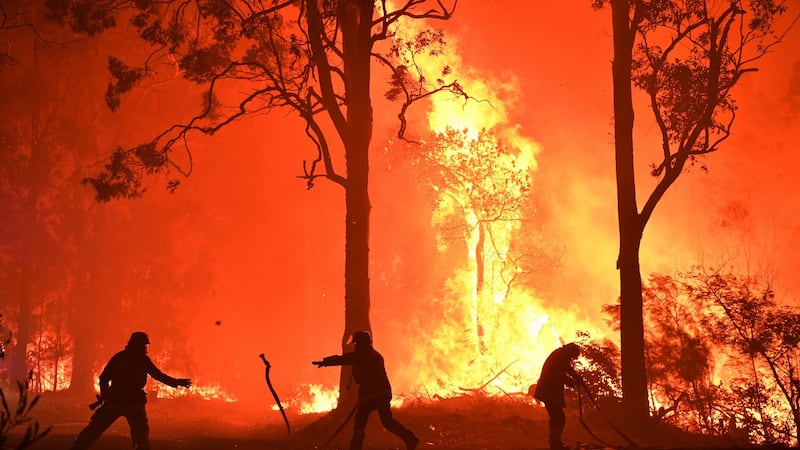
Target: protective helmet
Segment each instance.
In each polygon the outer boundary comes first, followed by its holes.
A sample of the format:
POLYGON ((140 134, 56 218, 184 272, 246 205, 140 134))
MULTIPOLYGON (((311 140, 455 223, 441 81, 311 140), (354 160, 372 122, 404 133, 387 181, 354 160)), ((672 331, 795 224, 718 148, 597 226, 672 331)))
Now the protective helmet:
POLYGON ((149 337, 145 332, 138 331, 132 333, 127 344, 132 345, 146 345, 150 344, 149 337))
POLYGON ((581 347, 577 344, 573 342, 566 344, 563 347, 571 358, 576 358, 580 355, 581 351, 581 347))
POLYGON ((351 336, 351 340, 354 344, 361 345, 369 345, 373 342, 371 336, 368 331, 357 331, 351 336))

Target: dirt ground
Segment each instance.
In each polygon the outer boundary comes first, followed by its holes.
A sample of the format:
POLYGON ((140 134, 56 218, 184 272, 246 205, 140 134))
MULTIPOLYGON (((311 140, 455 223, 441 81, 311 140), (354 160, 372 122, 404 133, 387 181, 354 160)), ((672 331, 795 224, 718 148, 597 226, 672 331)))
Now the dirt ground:
MULTIPOLYGON (((195 450, 226 450, 318 449, 334 434, 346 415, 328 414, 288 414, 292 431, 290 437, 279 412, 271 409, 269 405, 248 408, 238 404, 199 400, 174 399, 149 401, 148 405, 152 450, 190 449, 195 450)), ((394 410, 395 417, 420 437, 419 450, 492 449, 539 449, 547 447, 547 414, 543 407, 532 404, 523 397, 493 398, 470 396, 412 405, 394 410)), ((594 409, 584 410, 581 423, 577 405, 571 403, 567 408, 567 424, 562 440, 574 448, 597 449, 609 444, 616 449, 632 446, 609 425, 608 419, 640 448, 665 449, 735 448, 742 446, 725 437, 715 438, 689 435, 678 431, 665 429, 658 432, 638 433, 634 430, 626 430, 620 422, 609 417, 613 411, 605 412, 602 417, 594 409), (600 439, 593 438, 590 431, 600 439)), ((52 427, 50 434, 30 448, 36 450, 67 450, 77 434, 88 422, 91 414, 85 403, 46 394, 34 409, 33 416, 44 427, 52 427)), ((384 430, 376 414, 370 418, 364 450, 404 449, 403 443, 393 435, 384 430)), ((94 448, 106 450, 132 449, 127 423, 121 418, 103 435, 94 448)), ((351 420, 324 449, 347 449, 352 430, 351 420)), ((12 449, 17 441, 13 439, 5 445, 12 449)))

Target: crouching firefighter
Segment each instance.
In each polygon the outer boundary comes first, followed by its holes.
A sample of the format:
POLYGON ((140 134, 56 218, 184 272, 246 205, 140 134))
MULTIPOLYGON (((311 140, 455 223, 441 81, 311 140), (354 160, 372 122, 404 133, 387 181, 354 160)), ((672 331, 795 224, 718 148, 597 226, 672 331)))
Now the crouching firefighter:
POLYGON ((82 430, 71 448, 73 450, 86 450, 95 443, 106 429, 110 427, 119 417, 125 417, 130 426, 131 437, 135 450, 149 450, 149 426, 145 407, 146 399, 145 387, 148 374, 156 380, 173 387, 191 387, 191 379, 177 379, 167 375, 157 368, 147 354, 147 347, 150 343, 148 335, 143 332, 133 332, 125 349, 115 354, 106 365, 99 377, 100 393, 97 402, 90 405, 91 409, 99 407, 92 416, 89 424, 82 430))
POLYGON ((365 437, 365 430, 370 414, 376 410, 384 427, 404 441, 408 450, 416 449, 419 440, 416 435, 406 428, 393 417, 390 407, 390 402, 392 397, 391 386, 385 370, 384 359, 380 353, 373 348, 371 335, 366 331, 358 331, 352 335, 350 340, 354 345, 354 351, 338 355, 328 356, 319 361, 311 362, 318 367, 352 365, 352 377, 359 386, 358 401, 356 408, 354 422, 354 431, 349 450, 361 450, 365 437))
POLYGON ((549 444, 551 450, 560 450, 566 447, 561 440, 566 421, 564 410, 565 406, 564 391, 565 386, 577 387, 584 382, 572 366, 573 362, 577 359, 581 352, 580 346, 575 343, 568 343, 552 352, 546 359, 543 365, 540 377, 536 385, 533 397, 544 404, 549 416, 549 444))

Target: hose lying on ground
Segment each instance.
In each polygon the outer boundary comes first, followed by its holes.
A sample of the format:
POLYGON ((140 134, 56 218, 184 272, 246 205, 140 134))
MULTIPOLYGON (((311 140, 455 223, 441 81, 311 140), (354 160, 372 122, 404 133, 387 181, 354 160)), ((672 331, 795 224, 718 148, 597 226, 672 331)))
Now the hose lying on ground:
POLYGON ((587 396, 597 410, 599 414, 608 424, 616 432, 629 444, 629 448, 638 448, 639 446, 629 437, 618 428, 613 423, 602 411, 587 386, 583 383, 578 383, 579 420, 579 421, 586 430, 593 438, 606 447, 614 447, 596 436, 596 435, 583 420, 583 409, 582 404, 581 387, 586 392, 587 396))

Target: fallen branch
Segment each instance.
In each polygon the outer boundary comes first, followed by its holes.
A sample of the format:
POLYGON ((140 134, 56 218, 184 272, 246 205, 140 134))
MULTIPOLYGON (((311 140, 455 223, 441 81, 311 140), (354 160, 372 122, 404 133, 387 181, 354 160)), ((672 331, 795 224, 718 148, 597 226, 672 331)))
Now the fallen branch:
POLYGON ((469 392, 476 392, 485 390, 486 386, 487 386, 505 372, 514 364, 520 360, 515 360, 510 363, 497 373, 491 378, 479 387, 477 388, 469 388, 459 387, 462 391, 469 392))

